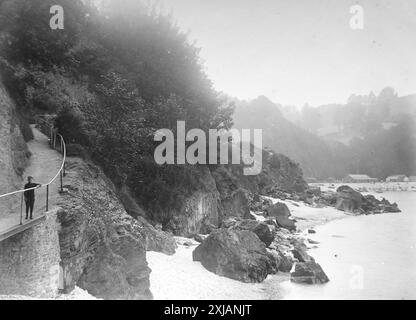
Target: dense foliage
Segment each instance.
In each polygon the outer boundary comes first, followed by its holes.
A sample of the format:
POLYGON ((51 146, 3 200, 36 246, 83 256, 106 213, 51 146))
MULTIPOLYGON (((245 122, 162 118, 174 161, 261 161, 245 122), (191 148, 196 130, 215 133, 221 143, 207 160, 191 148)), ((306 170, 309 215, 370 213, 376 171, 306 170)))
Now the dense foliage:
POLYGON ((136 0, 124 0, 122 7, 117 0, 106 1, 106 5, 98 7, 92 5, 93 1, 67 0, 0 0, 0 66, 4 82, 10 93, 28 119, 40 114, 57 114, 55 124, 69 142, 80 145, 89 150, 93 160, 102 166, 109 177, 119 186, 127 183, 139 201, 155 219, 164 212, 164 208, 180 202, 178 197, 197 186, 196 169, 186 166, 170 168, 156 165, 153 159, 154 144, 153 137, 155 130, 165 128, 175 130, 177 120, 185 120, 188 128, 228 128, 232 125, 231 116, 233 107, 221 99, 204 72, 198 55, 199 51, 187 38, 172 21, 171 17, 163 14, 154 7, 149 7, 136 0), (49 10, 52 5, 61 5, 64 9, 64 30, 52 30, 49 25, 51 15, 49 10))

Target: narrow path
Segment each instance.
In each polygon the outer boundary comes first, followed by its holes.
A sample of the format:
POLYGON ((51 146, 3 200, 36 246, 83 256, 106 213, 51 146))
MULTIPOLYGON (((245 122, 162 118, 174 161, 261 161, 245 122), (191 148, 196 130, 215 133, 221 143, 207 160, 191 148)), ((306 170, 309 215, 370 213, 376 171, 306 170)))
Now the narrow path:
MULTIPOLYGON (((56 151, 50 148, 48 142, 48 138, 37 129, 32 126, 34 137, 32 141, 28 142, 28 148, 32 155, 28 166, 25 171, 24 176, 25 181, 26 181, 27 176, 33 176, 36 183, 44 184, 49 183, 59 170, 62 162, 62 156, 56 151)), ((12 212, 2 215, 0 219, 0 233, 14 226, 19 225, 20 221, 21 194, 10 196, 13 197, 12 212)), ((35 190, 36 198, 34 212, 34 216, 42 215, 45 211, 46 207, 46 187, 35 190)), ((49 208, 52 208, 56 204, 59 188, 59 177, 49 188, 49 208)), ((23 203, 23 219, 25 215, 25 206, 23 203)), ((21 185, 21 189, 23 189, 25 182, 21 185)))

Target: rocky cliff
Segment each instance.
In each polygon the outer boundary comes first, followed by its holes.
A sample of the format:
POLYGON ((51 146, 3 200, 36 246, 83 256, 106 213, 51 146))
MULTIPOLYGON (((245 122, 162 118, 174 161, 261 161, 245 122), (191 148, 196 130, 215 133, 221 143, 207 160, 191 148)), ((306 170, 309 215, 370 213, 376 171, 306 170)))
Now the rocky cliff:
MULTIPOLYGON (((18 124, 19 120, 16 113, 14 105, 4 88, 0 77, 0 195, 21 188, 23 171, 27 164, 29 154, 26 144, 24 140, 18 124)), ((14 199, 9 198, 0 200, 0 214, 7 211, 7 207, 11 205, 10 202, 14 199)))
POLYGON ((58 213, 58 218, 62 226, 59 235, 59 239, 61 251, 61 263, 63 270, 63 287, 65 291, 70 291, 77 285, 97 297, 108 299, 151 299, 149 276, 150 271, 146 259, 146 235, 143 226, 136 220, 127 214, 117 197, 111 183, 105 176, 98 167, 78 158, 69 158, 67 166, 67 174, 65 181, 66 193, 62 195, 58 205, 62 208, 58 213))
POLYGON ((245 218, 249 218, 251 200, 256 196, 265 194, 274 195, 278 192, 283 191, 291 193, 296 192, 303 192, 307 189, 307 185, 303 179, 302 171, 299 166, 286 156, 267 151, 263 151, 263 158, 262 170, 260 174, 255 176, 247 176, 243 175, 243 167, 237 165, 219 166, 212 170, 212 174, 216 182, 216 185, 220 195, 219 216, 221 221, 230 216, 245 218))
MULTIPOLYGON (((140 217, 136 219, 128 215, 118 197, 114 186, 98 167, 90 161, 75 157, 68 157, 67 174, 64 180, 65 192, 60 195, 56 204, 59 208, 57 214, 60 234, 56 238, 56 246, 59 250, 62 279, 60 287, 64 292, 69 292, 77 286, 81 287, 97 297, 108 299, 151 299, 149 276, 150 270, 147 265, 146 249, 171 254, 175 253, 176 245, 171 236, 156 228, 140 217)), ((0 81, 0 194, 22 188, 22 175, 27 165, 29 153, 19 126, 19 121, 14 105, 0 81)), ((7 208, 15 204, 14 198, 0 200, 0 214, 8 212, 7 208)), ((25 280, 27 286, 37 285, 30 280, 25 280)), ((37 246, 46 240, 39 239, 37 246)), ((32 251, 36 252, 37 247, 35 245, 32 251)))
POLYGON ((197 169, 199 177, 197 181, 198 186, 191 192, 183 195, 182 197, 178 197, 179 209, 174 210, 169 215, 172 217, 165 227, 170 231, 177 235, 188 236, 202 232, 203 233, 212 226, 217 226, 219 223, 219 213, 220 195, 217 189, 216 182, 213 176, 207 166, 202 166, 197 169))
POLYGON ((291 193, 303 192, 307 189, 307 185, 303 179, 302 171, 298 165, 284 155, 263 151, 263 170, 258 176, 244 176, 242 165, 233 165, 201 166, 198 173, 200 177, 197 181, 199 185, 194 192, 184 195, 176 200, 181 204, 180 210, 173 210, 169 214, 172 218, 164 227, 177 235, 188 236, 200 233, 209 233, 214 229, 222 225, 223 221, 230 217, 236 217, 250 219, 250 207, 253 198, 261 194, 274 195, 279 192, 283 191, 291 193))
MULTIPOLYGON (((87 160, 88 154, 82 159, 75 154, 67 160, 67 175, 64 180, 65 192, 59 196, 58 220, 60 224, 59 239, 63 291, 69 292, 77 285, 97 297, 108 299, 151 299, 149 276, 150 270, 147 265, 146 250, 158 251, 167 254, 173 254, 177 245, 168 233, 162 231, 161 221, 153 220, 151 225, 146 219, 147 215, 134 201, 127 188, 116 188, 98 166, 87 160)), ((170 221, 163 225, 164 229, 179 235, 189 236, 201 233, 207 234, 222 225, 223 221, 229 217, 250 218, 250 204, 253 197, 259 194, 271 193, 275 190, 302 191, 305 187, 300 168, 287 157, 264 152, 263 157, 263 171, 259 176, 251 177, 242 175, 242 166, 203 166, 196 168, 198 177, 192 192, 182 194, 177 202, 179 209, 173 207, 167 215, 171 217, 170 221)), ((18 125, 18 119, 14 112, 13 105, 5 91, 1 88, 1 97, 0 121, 2 133, 0 145, 4 152, 0 153, 2 177, 1 187, 16 185, 10 189, 15 190, 21 183, 19 176, 24 170, 26 163, 27 149, 18 125)), ((72 150, 69 144, 68 151, 72 150)))

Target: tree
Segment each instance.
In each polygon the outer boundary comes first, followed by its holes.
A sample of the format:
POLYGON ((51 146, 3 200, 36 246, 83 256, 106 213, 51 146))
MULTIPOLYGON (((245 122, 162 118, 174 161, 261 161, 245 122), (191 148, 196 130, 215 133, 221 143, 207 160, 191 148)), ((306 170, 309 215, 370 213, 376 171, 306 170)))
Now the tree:
POLYGON ((17 0, 11 7, 5 3, 11 0, 6 0, 2 7, 8 10, 2 14, 10 17, 2 27, 9 32, 10 36, 9 40, 10 44, 6 49, 7 55, 10 60, 16 61, 20 61, 26 64, 40 64, 46 67, 51 67, 54 65, 60 64, 67 58, 66 54, 71 47, 76 43, 80 30, 85 18, 83 14, 84 6, 80 0, 17 0), (51 29, 49 23, 51 17, 50 12, 50 8, 54 5, 61 5, 65 11, 65 29, 57 31, 51 29))

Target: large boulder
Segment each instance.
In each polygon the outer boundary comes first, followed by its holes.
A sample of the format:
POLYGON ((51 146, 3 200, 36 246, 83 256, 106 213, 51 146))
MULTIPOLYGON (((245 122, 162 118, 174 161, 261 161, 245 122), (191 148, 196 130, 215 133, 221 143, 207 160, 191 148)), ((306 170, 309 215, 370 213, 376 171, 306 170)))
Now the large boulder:
POLYGON ((280 262, 278 267, 278 271, 288 273, 286 272, 290 272, 293 266, 294 262, 292 256, 279 252, 280 262))
POLYGON ((138 215, 137 221, 142 229, 142 233, 146 240, 146 250, 151 251, 160 252, 168 255, 172 255, 175 253, 177 246, 175 240, 172 235, 168 233, 154 227, 142 217, 138 215))
POLYGON ((382 200, 378 200, 375 196, 371 195, 366 195, 365 197, 364 195, 364 200, 361 206, 361 209, 367 214, 375 213, 390 212, 401 212, 401 211, 396 203, 390 203, 387 199, 383 198, 382 200))
POLYGON ((265 211, 265 215, 272 217, 286 217, 286 218, 290 216, 290 211, 286 204, 279 202, 276 203, 267 207, 265 211))
POLYGON ((222 219, 226 219, 228 217, 237 217, 245 219, 251 219, 249 204, 249 198, 246 191, 242 189, 238 189, 238 190, 230 192, 227 196, 222 197, 220 207, 220 211, 222 219))
POLYGON ((286 217, 275 217, 276 223, 277 223, 279 227, 284 228, 290 231, 294 231, 296 230, 296 226, 295 221, 290 219, 286 217))
POLYGON ((222 276, 245 282, 260 282, 264 280, 268 274, 276 272, 276 260, 267 252, 265 244, 252 232, 247 230, 227 229, 220 229, 215 231, 193 251, 193 260, 201 262, 204 267, 210 271, 222 276))
POLYGON ((314 258, 310 256, 307 252, 307 247, 304 245, 296 245, 291 251, 293 255, 293 257, 297 259, 300 262, 307 262, 314 261, 314 258))
POLYGON ((248 230, 254 232, 259 238, 266 246, 267 247, 272 243, 274 239, 274 235, 269 226, 265 223, 259 221, 253 220, 249 220, 245 219, 237 222, 236 223, 233 227, 237 229, 244 230, 248 230))
POLYGON ((385 204, 382 208, 384 213, 385 212, 394 213, 401 212, 401 211, 398 207, 397 203, 392 203, 394 204, 386 205, 385 204))
POLYGON ((390 203, 387 199, 378 200, 375 196, 371 195, 367 195, 363 196, 360 192, 354 190, 348 186, 342 186, 337 189, 337 195, 336 208, 343 211, 349 212, 371 214, 386 212, 401 212, 396 203, 390 203))
POLYGON ((366 212, 378 210, 379 202, 374 195, 368 195, 364 196, 364 201, 361 207, 366 212))
POLYGON ((340 186, 337 190, 337 196, 336 209, 348 212, 355 212, 355 211, 360 209, 365 200, 365 199, 361 193, 355 190, 348 186, 344 185, 345 186, 340 186))
POLYGON ((310 284, 314 284, 325 283, 329 281, 329 279, 322 269, 321 266, 314 261, 310 261, 308 262, 300 262, 295 264, 295 270, 291 274, 291 281, 297 283, 310 284))

